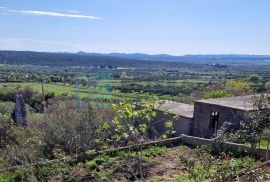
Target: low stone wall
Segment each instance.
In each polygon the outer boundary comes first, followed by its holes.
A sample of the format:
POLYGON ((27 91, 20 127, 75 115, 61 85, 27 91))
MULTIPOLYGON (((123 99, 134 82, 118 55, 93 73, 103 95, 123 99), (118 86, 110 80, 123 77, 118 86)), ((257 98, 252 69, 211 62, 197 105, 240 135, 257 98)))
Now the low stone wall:
MULTIPOLYGON (((184 144, 196 147, 197 146, 208 146, 210 150, 215 151, 213 152, 231 151, 238 152, 243 154, 250 155, 248 154, 254 155, 265 160, 269 160, 270 156, 270 150, 264 149, 254 149, 248 146, 241 144, 232 143, 228 142, 222 143, 218 149, 217 148, 214 143, 211 139, 208 139, 190 136, 188 135, 182 134, 181 136, 173 138, 165 139, 166 140, 153 141, 142 144, 142 148, 144 148, 153 145, 162 145, 170 147, 171 146, 177 146, 183 144, 184 144)), ((125 150, 129 149, 136 150, 136 146, 125 146, 127 147, 123 147, 114 149, 105 150, 100 153, 112 153, 118 151, 125 150)))
POLYGON ((179 140, 180 140, 185 144, 193 146, 204 146, 202 145, 208 146, 210 147, 212 151, 220 152, 221 151, 230 151, 239 152, 245 154, 251 154, 261 158, 265 160, 269 160, 270 156, 270 150, 264 149, 252 148, 248 146, 241 144, 239 144, 227 142, 222 143, 218 150, 217 148, 211 139, 208 139, 184 135, 185 134, 181 135, 179 140))
MULTIPOLYGON (((222 143, 218 149, 217 148, 214 143, 211 139, 208 139, 190 136, 188 135, 182 134, 181 136, 173 138, 171 138, 163 140, 153 141, 142 144, 141 148, 144 148, 153 145, 162 145, 170 147, 171 146, 178 146, 182 144, 184 144, 196 147, 197 146, 208 146, 212 151, 217 152, 228 151, 232 151, 242 153, 247 155, 251 154, 261 158, 265 160, 269 160, 270 156, 270 150, 264 149, 252 149, 251 147, 241 144, 232 143, 228 142, 222 143)), ((118 151, 125 150, 129 149, 136 150, 136 146, 125 146, 127 147, 123 147, 114 149, 105 150, 100 153, 112 153, 118 151)))

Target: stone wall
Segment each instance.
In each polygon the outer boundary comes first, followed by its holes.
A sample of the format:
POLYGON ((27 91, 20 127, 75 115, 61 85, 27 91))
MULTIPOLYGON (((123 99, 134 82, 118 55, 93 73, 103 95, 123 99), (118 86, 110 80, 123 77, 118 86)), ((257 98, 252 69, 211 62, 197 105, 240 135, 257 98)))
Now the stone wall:
POLYGON ((211 116, 211 112, 219 112, 219 118, 218 129, 221 127, 224 122, 239 122, 239 121, 238 117, 244 113, 244 111, 232 108, 225 107, 218 105, 209 104, 205 103, 195 102, 194 111, 194 117, 192 130, 191 135, 199 137, 208 138, 209 138, 214 134, 214 130, 209 128, 210 124, 211 116))

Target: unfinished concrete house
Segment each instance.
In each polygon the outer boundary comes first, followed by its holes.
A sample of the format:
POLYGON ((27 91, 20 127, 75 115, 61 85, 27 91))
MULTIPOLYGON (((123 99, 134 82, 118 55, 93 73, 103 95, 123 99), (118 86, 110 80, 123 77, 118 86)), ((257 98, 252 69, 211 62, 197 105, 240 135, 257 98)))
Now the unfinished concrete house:
POLYGON ((154 131, 156 131, 159 133, 163 133, 167 130, 165 125, 167 121, 173 119, 174 115, 178 116, 174 123, 173 127, 175 132, 177 132, 173 135, 178 136, 182 134, 190 135, 192 126, 193 118, 194 106, 192 105, 176 102, 170 101, 166 101, 165 103, 160 106, 157 112, 157 116, 153 122, 152 125, 154 127, 154 131), (165 113, 170 110, 170 114, 165 113))
POLYGON ((211 138, 215 136, 220 128, 228 125, 232 125, 234 127, 239 125, 241 116, 247 111, 254 110, 253 106, 254 100, 253 96, 237 96, 239 97, 221 98, 217 99, 199 100, 195 100, 194 105, 190 105, 171 101, 167 101, 159 108, 157 117, 153 123, 153 125, 158 132, 165 132, 165 122, 170 119, 175 115, 180 117, 174 123, 174 130, 176 131, 175 135, 178 136, 181 134, 183 134, 206 138, 211 138), (172 114, 171 115, 165 114, 165 110, 170 110, 172 114))

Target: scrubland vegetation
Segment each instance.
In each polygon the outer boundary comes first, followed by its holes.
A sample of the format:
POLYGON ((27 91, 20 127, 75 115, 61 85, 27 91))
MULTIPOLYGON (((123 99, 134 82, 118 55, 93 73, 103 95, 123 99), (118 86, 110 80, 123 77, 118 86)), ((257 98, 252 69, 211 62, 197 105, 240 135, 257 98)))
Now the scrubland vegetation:
MULTIPOLYGON (((5 60, 12 60, 0 66, 0 161, 0 181, 149 181, 236 181, 263 181, 268 179, 269 170, 267 166, 262 166, 262 161, 254 156, 247 156, 233 152, 225 153, 213 153, 205 148, 193 148, 185 145, 175 146, 166 146, 155 145, 143 148, 141 144, 153 140, 158 140, 170 137, 173 133, 172 120, 166 122, 166 132, 157 136, 151 127, 151 122, 156 115, 155 103, 164 100, 174 100, 192 104, 195 99, 208 99, 270 92, 269 81, 270 64, 266 61, 256 65, 249 63, 244 65, 237 62, 223 66, 217 66, 207 62, 187 63, 167 63, 157 62, 154 67, 152 62, 139 61, 135 63, 130 60, 120 59, 120 63, 115 57, 109 65, 108 58, 102 59, 101 63, 97 60, 91 63, 86 56, 80 56, 80 62, 76 65, 72 60, 79 58, 72 55, 66 56, 59 54, 54 59, 61 59, 68 58, 68 63, 51 61, 52 54, 23 54, 22 61, 18 66, 19 56, 7 54, 5 60), (17 94, 22 94, 25 104, 27 126, 18 126, 11 117, 14 108, 17 94), (133 145, 132 149, 118 150, 114 149, 133 145), (47 63, 38 61, 39 57, 49 59, 47 63), (139 102, 144 107, 138 107, 135 102, 139 102)), ((241 129, 226 136, 227 141, 245 144, 254 147, 269 148, 269 108, 265 106, 269 98, 265 96, 257 100, 256 104, 261 109, 248 113, 241 124, 241 129)))

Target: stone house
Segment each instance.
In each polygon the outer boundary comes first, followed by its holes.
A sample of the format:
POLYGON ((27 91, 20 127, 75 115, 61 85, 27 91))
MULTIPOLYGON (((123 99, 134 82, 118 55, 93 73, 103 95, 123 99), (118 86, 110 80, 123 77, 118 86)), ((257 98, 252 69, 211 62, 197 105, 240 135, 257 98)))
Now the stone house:
POLYGON ((177 120, 174 123, 174 129, 176 136, 183 134, 206 138, 212 138, 222 126, 224 122, 236 125, 239 125, 241 116, 247 111, 254 110, 253 106, 254 100, 253 96, 239 96, 237 97, 223 98, 203 100, 198 100, 194 101, 194 105, 185 104, 177 102, 169 101, 164 101, 166 102, 159 107, 156 119, 153 122, 153 126, 155 130, 161 133, 165 131, 165 122, 170 119, 175 115, 179 116, 177 120), (164 112, 168 110, 172 113, 169 115, 164 112))

